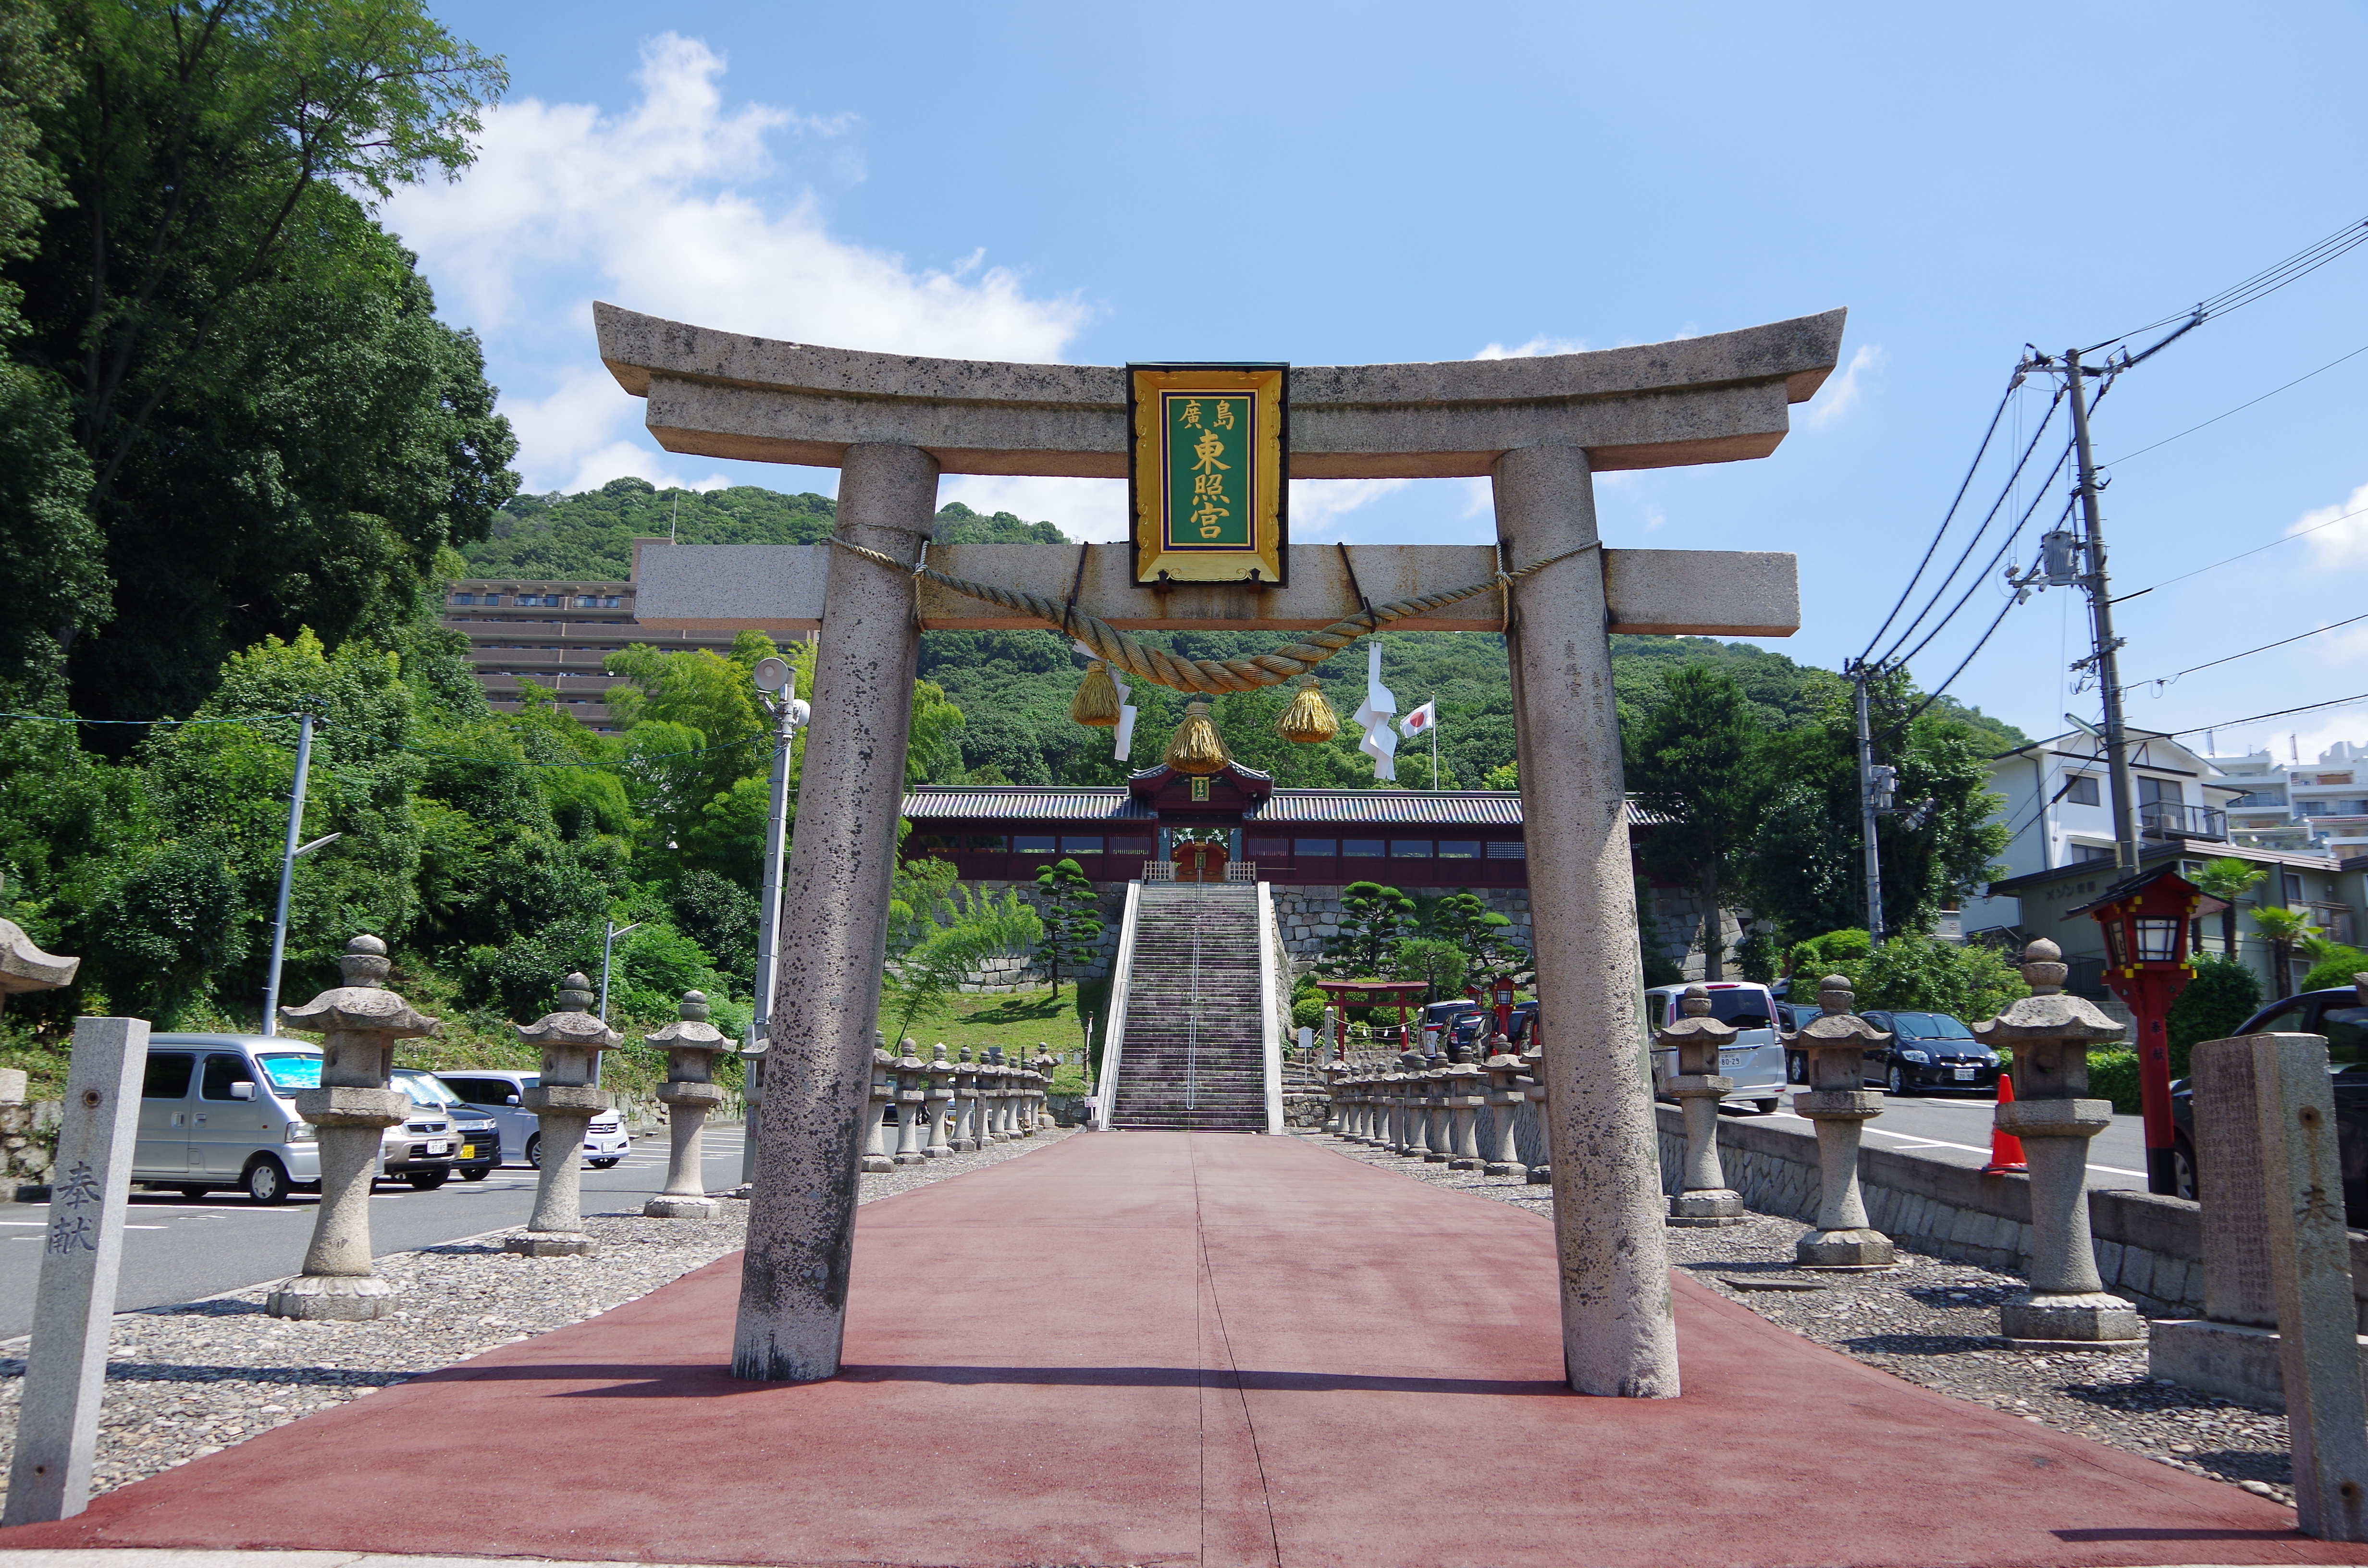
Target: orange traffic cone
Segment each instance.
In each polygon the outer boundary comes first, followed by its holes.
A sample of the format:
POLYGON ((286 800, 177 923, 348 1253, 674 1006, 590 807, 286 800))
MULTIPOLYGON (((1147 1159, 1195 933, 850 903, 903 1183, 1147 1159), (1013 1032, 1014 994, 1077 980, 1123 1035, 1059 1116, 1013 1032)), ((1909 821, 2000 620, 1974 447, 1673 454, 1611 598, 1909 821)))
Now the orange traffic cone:
MULTIPOLYGON (((2025 1153, 2019 1138, 1993 1125, 1990 1162, 1982 1169, 1984 1174, 2028 1173, 2025 1153)), ((2014 1096, 2010 1074, 2002 1067, 1998 1081, 1997 1100, 2002 1106, 2013 1103, 2014 1096)))

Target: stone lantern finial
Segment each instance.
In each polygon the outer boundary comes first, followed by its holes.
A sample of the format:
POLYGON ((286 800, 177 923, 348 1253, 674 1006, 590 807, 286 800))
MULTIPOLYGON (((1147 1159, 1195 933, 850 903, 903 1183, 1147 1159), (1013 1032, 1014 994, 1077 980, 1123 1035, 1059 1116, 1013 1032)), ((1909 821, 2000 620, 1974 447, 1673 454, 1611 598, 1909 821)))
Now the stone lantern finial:
POLYGON ((585 1013, 593 1006, 597 996, 586 973, 578 971, 570 973, 561 980, 554 1010, 559 1013, 585 1013))
POLYGON ((2025 949, 2019 968, 2033 996, 2059 995, 2069 972, 2068 965, 2061 961, 2061 949, 2056 944, 2044 937, 2032 941, 2025 949))
POLYGON ((1699 981, 1688 985, 1683 994, 1681 1006, 1683 1014, 1691 1017, 1705 1017, 1711 1012, 1712 1005, 1707 984, 1699 981))
POLYGON ((359 989, 381 989, 392 969, 384 940, 373 935, 360 934, 349 939, 339 960, 341 974, 347 986, 359 989))
POLYGON ((1818 1002, 1823 1016, 1833 1017, 1850 1014, 1855 1011, 1854 989, 1848 976, 1834 974, 1822 978, 1818 987, 1818 1002))

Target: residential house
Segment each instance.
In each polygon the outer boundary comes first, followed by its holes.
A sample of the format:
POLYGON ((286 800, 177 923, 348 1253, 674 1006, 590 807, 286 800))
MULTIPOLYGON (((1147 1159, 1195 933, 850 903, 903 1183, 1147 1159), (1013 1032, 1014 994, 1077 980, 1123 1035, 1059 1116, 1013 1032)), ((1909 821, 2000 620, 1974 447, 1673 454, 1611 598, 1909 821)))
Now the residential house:
POLYGON ((2368 854, 2368 746, 2341 741, 2319 754, 2317 763, 2278 762, 2267 749, 2239 757, 2212 757, 2230 779, 2249 784, 2249 792, 2229 803, 2231 838, 2268 847, 2326 851, 2340 859, 2368 854))

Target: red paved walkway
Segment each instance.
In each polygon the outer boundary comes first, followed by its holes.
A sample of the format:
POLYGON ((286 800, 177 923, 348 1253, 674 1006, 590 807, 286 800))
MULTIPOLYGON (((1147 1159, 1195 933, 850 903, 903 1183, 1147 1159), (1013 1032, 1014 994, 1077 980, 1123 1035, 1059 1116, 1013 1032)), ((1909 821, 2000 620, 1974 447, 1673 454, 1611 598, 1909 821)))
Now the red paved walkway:
POLYGON ((734 1563, 1438 1565, 1678 1568, 1742 1564, 2081 1564, 2368 1562, 2368 1551, 2304 1540, 2287 1511, 2229 1488, 1916 1388, 1808 1343, 1681 1279, 1677 1288, 1686 1397, 1659 1403, 1582 1398, 1560 1390, 1549 1228, 1528 1213, 1405 1180, 1288 1139, 1132 1132, 1088 1136, 862 1210, 846 1376, 805 1388, 750 1385, 725 1377, 737 1257, 608 1314, 292 1425, 100 1499, 81 1519, 0 1532, 0 1546, 276 1547, 734 1563))

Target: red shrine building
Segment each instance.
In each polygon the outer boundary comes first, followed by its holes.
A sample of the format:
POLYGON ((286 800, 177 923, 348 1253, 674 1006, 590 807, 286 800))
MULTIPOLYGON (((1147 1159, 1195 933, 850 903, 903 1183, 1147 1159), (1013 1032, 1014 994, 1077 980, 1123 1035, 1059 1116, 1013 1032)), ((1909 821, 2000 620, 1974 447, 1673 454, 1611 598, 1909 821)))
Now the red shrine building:
POLYGON ((1174 866, 1181 844, 1208 840, 1221 844, 1232 878, 1290 886, 1336 886, 1374 881, 1405 889, 1527 890, 1520 796, 1514 792, 1277 789, 1269 775, 1231 763, 1212 776, 1190 777, 1162 765, 1135 775, 1121 787, 925 786, 907 792, 903 811, 912 824, 903 853, 952 859, 964 881, 1026 881, 1052 858, 1073 858, 1095 883, 1119 883, 1144 879, 1146 865, 1174 866))

